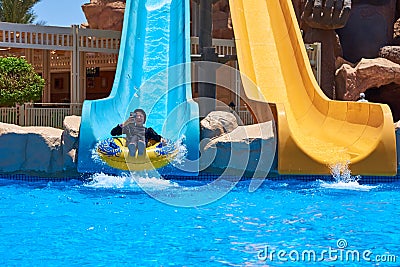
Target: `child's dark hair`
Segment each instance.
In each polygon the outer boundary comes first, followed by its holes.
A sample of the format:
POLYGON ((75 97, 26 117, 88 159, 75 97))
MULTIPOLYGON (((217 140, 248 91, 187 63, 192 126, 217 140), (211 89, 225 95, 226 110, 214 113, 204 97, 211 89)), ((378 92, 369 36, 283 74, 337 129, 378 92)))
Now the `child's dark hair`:
POLYGON ((135 113, 139 112, 143 114, 144 118, 144 122, 146 122, 146 114, 144 110, 139 108, 137 109, 136 109, 132 112, 135 113))

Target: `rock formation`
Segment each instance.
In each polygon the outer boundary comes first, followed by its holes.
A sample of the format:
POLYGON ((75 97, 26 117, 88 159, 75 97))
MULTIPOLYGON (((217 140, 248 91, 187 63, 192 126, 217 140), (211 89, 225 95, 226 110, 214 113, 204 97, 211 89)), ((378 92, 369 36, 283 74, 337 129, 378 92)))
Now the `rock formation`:
POLYGON ((90 3, 82 5, 82 9, 86 17, 88 24, 88 28, 97 29, 122 31, 123 20, 126 0, 90 0, 90 3))
POLYGON ((400 65, 393 62, 387 59, 381 58, 374 59, 363 59, 354 67, 348 64, 344 64, 336 71, 336 98, 344 100, 357 100, 360 93, 364 92, 368 89, 392 83, 400 84, 400 65))
POLYGON ((201 169, 214 174, 223 174, 229 176, 241 176, 264 178, 268 175, 274 160, 276 147, 276 138, 274 134, 273 121, 263 123, 243 126, 239 126, 231 132, 222 135, 209 141, 204 147, 201 152, 200 165, 201 169))
POLYGON ((379 57, 374 59, 363 59, 357 64, 353 64, 340 58, 337 59, 338 70, 336 72, 336 95, 337 99, 346 100, 357 100, 359 93, 364 92, 368 101, 387 104, 391 109, 394 121, 400 120, 400 102, 397 100, 400 99, 400 46, 386 46, 380 49, 379 57))
POLYGON ((62 142, 63 160, 63 168, 66 169, 76 170, 77 155, 79 140, 79 132, 81 120, 81 116, 66 116, 63 123, 64 125, 64 130, 61 137, 62 142))
POLYGON ((383 58, 385 58, 395 63, 400 64, 400 46, 385 46, 380 49, 379 56, 383 58))
POLYGON ((201 133, 201 139, 209 138, 210 139, 217 137, 223 134, 231 132, 238 127, 237 118, 232 113, 223 111, 213 111, 206 116, 200 123, 201 133))
POLYGON ((228 39, 232 39, 233 37, 233 30, 231 22, 230 15, 229 1, 227 0, 220 0, 213 4, 213 33, 212 31, 213 38, 228 39))
POLYGON ((0 172, 5 173, 21 172, 32 173, 46 173, 48 174, 62 172, 67 172, 76 173, 76 153, 78 141, 78 137, 80 122, 80 117, 74 116, 65 120, 65 130, 48 127, 23 127, 11 124, 0 123, 0 151, 7 151, 7 153, 0 154, 0 172))
POLYGON ((309 43, 320 42, 321 44, 322 55, 321 62, 321 80, 320 85, 325 95, 332 99, 334 98, 334 89, 335 85, 334 81, 335 67, 335 59, 340 53, 336 30, 345 26, 350 14, 350 2, 344 2, 339 5, 332 7, 327 6, 329 1, 324 2, 322 6, 316 4, 322 4, 322 2, 312 1, 313 0, 303 1, 303 7, 302 9, 299 0, 295 0, 294 4, 297 14, 301 14, 301 26, 304 32, 304 42, 309 43))
POLYGON ((336 0, 334 7, 326 7, 329 1, 299 0, 293 0, 297 15, 302 13, 301 25, 304 32, 305 42, 322 42, 322 60, 321 87, 327 96, 347 100, 356 100, 361 92, 365 91, 366 96, 369 101, 389 104, 395 120, 400 119, 400 103, 394 100, 400 98, 400 86, 398 78, 393 77, 398 75, 400 59, 400 48, 396 46, 400 44, 400 22, 398 21, 400 8, 399 0, 362 0, 354 1, 336 0), (335 63, 339 55, 350 63, 336 65, 336 67, 341 67, 336 72, 335 63), (384 61, 380 56, 393 62, 384 61), (351 64, 359 64, 355 67, 351 64), (393 46, 384 46, 389 44, 393 46))

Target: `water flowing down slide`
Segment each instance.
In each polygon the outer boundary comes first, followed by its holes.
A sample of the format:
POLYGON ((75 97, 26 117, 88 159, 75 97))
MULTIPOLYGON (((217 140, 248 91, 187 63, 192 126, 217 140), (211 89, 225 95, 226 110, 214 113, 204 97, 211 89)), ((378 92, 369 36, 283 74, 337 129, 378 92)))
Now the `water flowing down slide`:
MULTIPOLYGON (((189 0, 127 0, 117 68, 114 83, 110 96, 104 99, 85 101, 83 107, 79 142, 78 171, 84 173, 108 172, 119 174, 119 170, 107 166, 96 157, 94 148, 98 142, 110 137, 110 130, 127 119, 130 112, 137 108, 143 108, 147 114, 146 126, 151 127, 162 136, 171 140, 177 140, 184 137, 184 144, 187 150, 187 159, 193 165, 198 157, 199 132, 198 107, 191 97, 190 58, 190 12, 189 0)), ((190 175, 198 175, 194 166, 191 173, 184 173, 190 175)))
POLYGON ((256 85, 244 81, 245 94, 252 99, 276 104, 278 131, 278 170, 280 174, 330 174, 328 165, 350 161, 350 169, 353 174, 385 176, 395 175, 397 170, 395 135, 391 112, 387 105, 329 100, 320 89, 313 75, 292 5, 292 0, 229 0, 237 49, 240 72, 256 85))

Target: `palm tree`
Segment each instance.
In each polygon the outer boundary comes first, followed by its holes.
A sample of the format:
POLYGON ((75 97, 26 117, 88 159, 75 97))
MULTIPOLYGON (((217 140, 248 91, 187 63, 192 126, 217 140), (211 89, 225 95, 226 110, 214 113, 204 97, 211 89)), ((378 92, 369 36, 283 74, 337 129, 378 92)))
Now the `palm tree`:
POLYGON ((33 10, 33 6, 40 2, 42 0, 0 0, 0 21, 7 22, 26 24, 31 24, 37 18, 33 10))

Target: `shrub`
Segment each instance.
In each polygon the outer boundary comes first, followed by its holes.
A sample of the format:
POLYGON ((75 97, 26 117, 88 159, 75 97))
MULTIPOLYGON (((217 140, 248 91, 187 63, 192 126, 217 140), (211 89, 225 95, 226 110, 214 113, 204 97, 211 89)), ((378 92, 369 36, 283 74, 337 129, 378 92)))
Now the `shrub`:
POLYGON ((24 58, 12 57, 2 57, 0 60, 0 106, 13 106, 16 104, 22 104, 27 102, 40 100, 45 82, 46 81, 36 73, 33 68, 24 58))

